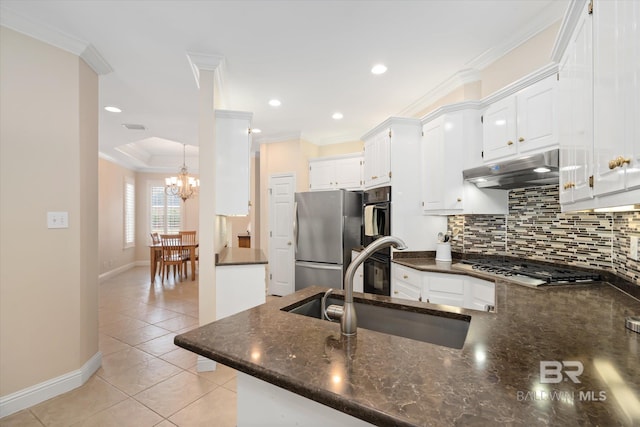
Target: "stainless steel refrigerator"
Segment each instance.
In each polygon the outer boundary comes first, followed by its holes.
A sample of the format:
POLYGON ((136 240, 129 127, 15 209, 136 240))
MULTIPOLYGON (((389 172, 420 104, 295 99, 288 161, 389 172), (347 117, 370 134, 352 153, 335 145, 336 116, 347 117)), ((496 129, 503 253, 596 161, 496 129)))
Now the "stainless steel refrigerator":
POLYGON ((295 194, 294 231, 296 264, 295 269, 295 289, 299 290, 313 285, 342 289, 345 271, 351 260, 351 248, 361 247, 362 213, 362 193, 343 190, 304 192, 295 194))

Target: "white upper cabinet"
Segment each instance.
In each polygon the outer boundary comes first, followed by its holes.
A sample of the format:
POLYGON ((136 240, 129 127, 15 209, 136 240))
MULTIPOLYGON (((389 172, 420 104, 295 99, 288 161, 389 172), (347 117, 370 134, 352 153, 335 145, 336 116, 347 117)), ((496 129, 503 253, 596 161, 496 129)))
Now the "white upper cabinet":
POLYGON ((573 1, 563 23, 554 53, 554 59, 560 55, 560 77, 561 157, 560 201, 564 211, 635 204, 640 200, 640 28, 640 2, 619 0, 573 1))
POLYGON ((517 144, 515 143, 517 135, 517 130, 516 101, 515 96, 510 96, 495 103, 488 107, 483 116, 483 146, 484 160, 487 161, 510 156, 517 154, 517 144))
POLYGON ((309 159, 309 190, 331 190, 335 189, 358 190, 362 188, 362 180, 363 158, 359 152, 355 154, 329 158, 309 159))
POLYGON ((557 82, 555 76, 550 76, 512 95, 493 103, 488 107, 483 116, 483 136, 484 158, 485 162, 491 161, 525 153, 538 152, 558 144, 557 91, 557 82))
POLYGON ((422 196, 421 203, 424 215, 474 214, 507 214, 507 191, 479 189, 472 184, 463 182, 462 170, 482 165, 481 125, 479 103, 468 102, 447 106, 423 118, 421 150, 421 186, 422 196))
POLYGON ((593 10, 594 40, 594 156, 594 192, 596 196, 609 194, 640 186, 640 1, 621 1, 603 0, 594 2, 593 10))
POLYGON ((379 187, 384 185, 388 185, 391 181, 391 155, 390 151, 391 129, 386 129, 365 140, 364 145, 364 188, 367 189, 379 187))
POLYGON ((426 217, 423 213, 421 205, 421 135, 422 125, 420 119, 391 117, 370 131, 361 138, 364 143, 364 189, 392 186, 391 202, 392 206, 391 233, 405 241, 410 251, 435 250, 435 238, 424 238, 424 236, 436 236, 439 231, 446 228, 446 217, 437 216, 426 217))
POLYGON ((250 191, 250 158, 251 136, 250 132, 252 113, 221 110, 215 110, 216 143, 216 214, 221 215, 248 215, 249 211, 250 191))
POLYGON ((422 150, 422 176, 423 198, 422 206, 425 213, 435 212, 440 213, 446 213, 443 211, 461 211, 463 207, 463 189, 461 152, 462 138, 452 138, 452 131, 463 132, 459 128, 462 124, 458 117, 454 114, 442 116, 423 125, 422 150))
POLYGON ((580 17, 573 35, 562 58, 559 68, 559 101, 560 141, 560 203, 564 204, 592 198, 590 183, 593 145, 593 89, 592 44, 592 15, 588 14, 588 4, 580 17))

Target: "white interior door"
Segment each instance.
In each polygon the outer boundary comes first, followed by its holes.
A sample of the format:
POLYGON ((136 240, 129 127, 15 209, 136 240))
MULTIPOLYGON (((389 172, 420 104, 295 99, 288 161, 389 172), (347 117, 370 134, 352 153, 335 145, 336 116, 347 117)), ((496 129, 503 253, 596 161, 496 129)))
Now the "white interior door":
POLYGON ((294 292, 294 277, 295 265, 293 237, 295 178, 292 174, 270 175, 269 186, 269 216, 270 220, 269 247, 269 264, 270 268, 269 281, 269 294, 283 296, 294 292))

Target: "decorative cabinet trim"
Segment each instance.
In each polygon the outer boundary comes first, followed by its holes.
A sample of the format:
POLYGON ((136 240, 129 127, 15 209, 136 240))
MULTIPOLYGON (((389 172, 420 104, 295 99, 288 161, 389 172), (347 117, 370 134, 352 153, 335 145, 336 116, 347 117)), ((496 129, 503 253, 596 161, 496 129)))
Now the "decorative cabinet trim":
POLYGON ((369 139, 386 130, 393 128, 393 125, 399 125, 403 124, 410 125, 420 125, 420 119, 414 118, 391 117, 386 120, 371 130, 361 137, 361 140, 369 139))
POLYGON ((557 74, 559 67, 557 63, 551 63, 546 66, 541 68, 534 72, 508 85, 496 92, 484 98, 481 103, 483 108, 485 108, 492 104, 516 93, 552 75, 557 74))
POLYGON ((577 24, 588 0, 571 0, 564 17, 551 54, 551 60, 556 63, 559 63, 567 48, 572 37, 577 24))

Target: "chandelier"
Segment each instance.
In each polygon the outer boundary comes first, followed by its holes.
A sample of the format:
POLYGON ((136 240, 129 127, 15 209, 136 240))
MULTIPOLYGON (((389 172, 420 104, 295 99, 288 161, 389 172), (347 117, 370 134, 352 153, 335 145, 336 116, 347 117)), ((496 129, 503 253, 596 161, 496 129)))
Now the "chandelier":
POLYGON ((166 184, 165 191, 167 195, 179 196, 184 202, 188 199, 197 196, 199 184, 199 179, 189 176, 186 165, 186 144, 183 144, 183 164, 178 175, 164 179, 166 184))

